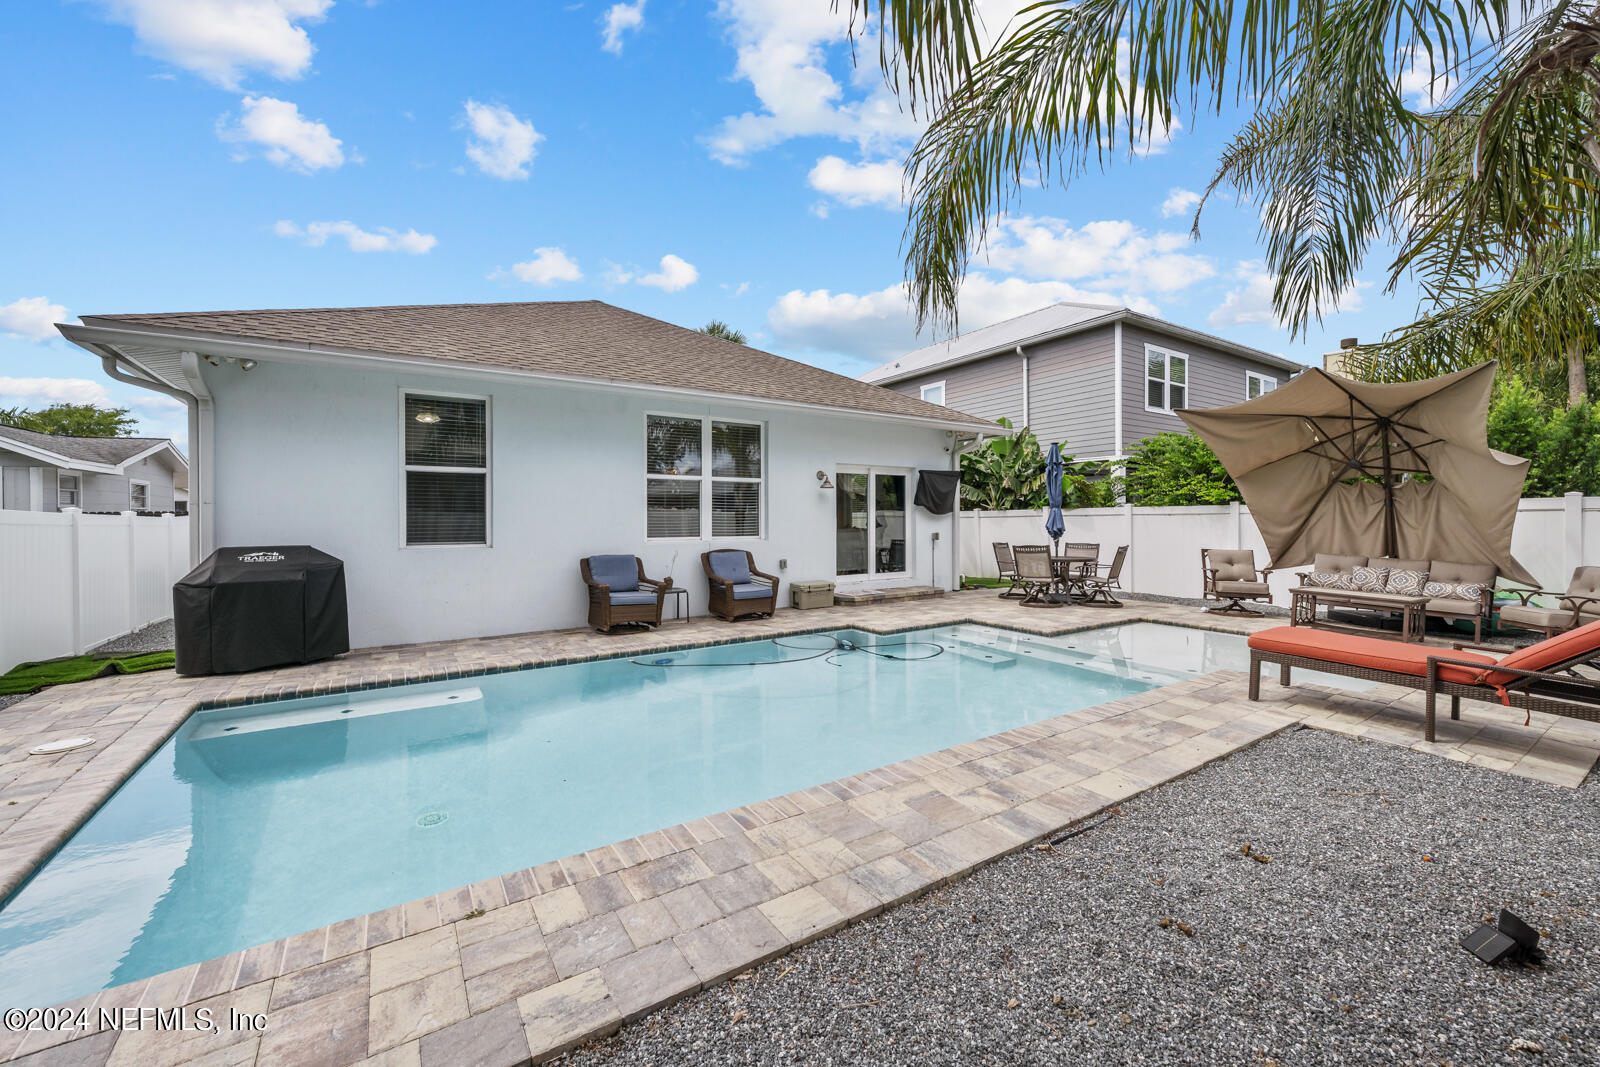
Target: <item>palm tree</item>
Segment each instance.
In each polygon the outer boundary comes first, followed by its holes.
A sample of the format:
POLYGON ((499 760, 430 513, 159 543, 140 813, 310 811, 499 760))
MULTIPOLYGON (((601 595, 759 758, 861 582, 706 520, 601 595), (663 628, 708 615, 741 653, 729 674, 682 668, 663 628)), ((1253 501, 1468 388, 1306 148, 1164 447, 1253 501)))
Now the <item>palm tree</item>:
POLYGON ((698 331, 705 334, 738 344, 747 344, 747 338, 745 334, 720 320, 713 319, 698 331))
POLYGON ((1026 180, 1068 182, 1083 170, 1163 135, 1182 111, 1195 118, 1234 102, 1248 114, 1221 157, 1208 195, 1224 184, 1258 206, 1278 317, 1298 336, 1355 282, 1375 241, 1396 247, 1388 282, 1417 277, 1424 301, 1418 319, 1363 356, 1374 375, 1467 358, 1467 352, 1514 350, 1527 360, 1563 360, 1571 371, 1594 341, 1600 276, 1594 261, 1600 234, 1600 140, 1596 137, 1600 12, 1567 0, 1271 0, 1239 6, 1228 0, 1042 0, 1026 8, 987 45, 974 0, 921 4, 850 0, 853 29, 860 35, 874 24, 884 76, 930 119, 907 161, 906 275, 919 325, 956 326, 956 296, 969 259, 1026 180), (1447 98, 1438 106, 1412 107, 1405 86, 1418 79, 1447 98))

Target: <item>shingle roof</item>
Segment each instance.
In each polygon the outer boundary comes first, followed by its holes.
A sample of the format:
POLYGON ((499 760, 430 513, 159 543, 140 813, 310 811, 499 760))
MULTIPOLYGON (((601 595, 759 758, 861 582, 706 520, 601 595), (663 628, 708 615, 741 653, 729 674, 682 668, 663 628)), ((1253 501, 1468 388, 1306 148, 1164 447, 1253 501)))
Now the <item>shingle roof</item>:
POLYGON ((0 447, 4 447, 4 438, 73 460, 110 465, 117 465, 166 441, 162 438, 118 437, 80 437, 48 434, 0 424, 0 447))
POLYGON ((376 353, 658 387, 679 388, 914 417, 987 423, 961 413, 744 345, 738 345, 601 302, 584 301, 236 311, 83 316, 85 325, 134 326, 227 339, 250 339, 273 344, 376 353))

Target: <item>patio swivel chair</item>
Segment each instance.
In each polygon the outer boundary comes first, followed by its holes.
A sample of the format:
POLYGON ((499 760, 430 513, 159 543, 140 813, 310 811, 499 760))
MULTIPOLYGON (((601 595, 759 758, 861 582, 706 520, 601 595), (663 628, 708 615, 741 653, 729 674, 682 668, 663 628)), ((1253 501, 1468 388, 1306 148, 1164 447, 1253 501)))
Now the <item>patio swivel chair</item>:
POLYGON ((1125 545, 1118 548, 1110 565, 1100 564, 1096 565, 1096 571, 1104 571, 1104 574, 1084 573, 1076 579, 1076 583, 1084 592, 1083 604, 1097 603, 1112 606, 1122 606, 1122 602, 1115 597, 1115 591, 1121 591, 1120 574, 1130 547, 1125 545))
POLYGON ((580 573, 588 589, 589 604, 588 623, 599 631, 609 633, 616 626, 626 624, 661 625, 663 599, 672 584, 671 578, 659 581, 646 577, 642 561, 632 555, 597 555, 580 559, 580 573))
POLYGON ((1259 569, 1255 567, 1253 549, 1208 549, 1202 548, 1203 600, 1227 601, 1224 607, 1204 607, 1206 612, 1254 617, 1263 616, 1263 612, 1245 606, 1244 601, 1272 601, 1272 593, 1268 581, 1272 568, 1259 569))
POLYGON ((999 593, 999 598, 1020 597, 1024 595, 1017 574, 1015 561, 1009 542, 993 542, 992 546, 997 566, 999 579, 1011 583, 999 593))
POLYGON ((1549 637, 1591 622, 1600 621, 1600 565, 1575 567, 1566 592, 1562 593, 1528 589, 1509 589, 1520 598, 1520 603, 1499 608, 1499 621, 1531 630, 1539 630, 1549 637), (1556 607, 1542 607, 1529 602, 1536 595, 1560 598, 1556 607))
POLYGON ((1020 603, 1024 605, 1046 607, 1057 607, 1062 606, 1060 601, 1048 598, 1057 584, 1048 544, 1031 546, 1017 546, 1014 550, 1017 579, 1023 591, 1023 596, 1020 603))
POLYGON ((745 616, 774 615, 779 580, 776 576, 756 571, 752 553, 747 550, 711 550, 702 554, 702 565, 709 585, 709 612, 729 622, 745 616))

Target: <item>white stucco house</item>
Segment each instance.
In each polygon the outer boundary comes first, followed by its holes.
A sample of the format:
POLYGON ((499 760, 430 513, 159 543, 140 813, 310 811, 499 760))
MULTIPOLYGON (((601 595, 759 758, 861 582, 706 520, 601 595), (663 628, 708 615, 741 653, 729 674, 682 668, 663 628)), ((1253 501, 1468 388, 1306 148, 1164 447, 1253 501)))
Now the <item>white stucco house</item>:
POLYGON ((48 434, 10 426, 0 426, 0 509, 54 512, 70 507, 87 512, 171 512, 187 490, 188 464, 183 454, 170 439, 130 437, 82 437, 48 434))
POLYGON ((993 425, 945 407, 595 301, 90 316, 60 332, 99 357, 110 376, 178 398, 190 406, 190 514, 196 559, 217 547, 308 543, 345 560, 353 644, 370 646, 584 625, 587 600, 577 561, 598 553, 636 553, 650 575, 688 588, 692 615, 707 610, 700 554, 713 547, 748 547, 762 569, 781 576, 779 605, 787 605, 790 580, 836 579, 842 589, 912 585, 955 586, 955 522, 912 504, 919 470, 952 470, 960 446, 993 425))

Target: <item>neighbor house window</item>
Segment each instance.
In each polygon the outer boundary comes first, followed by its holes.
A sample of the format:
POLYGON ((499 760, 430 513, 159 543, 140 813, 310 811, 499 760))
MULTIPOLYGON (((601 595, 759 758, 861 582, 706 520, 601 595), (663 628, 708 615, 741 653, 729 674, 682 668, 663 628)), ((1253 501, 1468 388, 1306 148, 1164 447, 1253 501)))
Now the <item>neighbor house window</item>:
POLYGON ((1187 406, 1187 356, 1157 347, 1146 345, 1147 378, 1146 409, 1160 411, 1173 411, 1187 406))
POLYGON ((923 401, 941 406, 945 405, 945 381, 923 385, 920 391, 920 397, 923 401))
POLYGON ((80 496, 80 478, 76 474, 58 473, 58 508, 71 507, 78 507, 80 496))
POLYGON ((409 545, 488 544, 488 400, 481 398, 406 393, 403 398, 405 507, 405 543, 409 545))
POLYGON ((1252 371, 1246 371, 1247 400, 1256 398, 1275 389, 1277 385, 1277 378, 1262 375, 1252 371))
POLYGON ((130 481, 130 506, 131 510, 139 511, 148 510, 149 482, 130 481))
POLYGON ((757 538, 762 532, 764 428, 761 424, 671 415, 646 415, 646 472, 647 538, 757 538))

